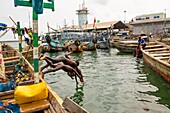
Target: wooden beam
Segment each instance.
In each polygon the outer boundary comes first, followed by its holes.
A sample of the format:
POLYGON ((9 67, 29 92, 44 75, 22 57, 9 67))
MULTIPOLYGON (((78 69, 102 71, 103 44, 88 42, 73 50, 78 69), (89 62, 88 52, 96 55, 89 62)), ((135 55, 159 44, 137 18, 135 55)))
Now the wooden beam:
POLYGON ((144 48, 146 49, 153 48, 159 48, 164 46, 162 45, 148 45, 144 48))
POLYGON ((20 109, 21 113, 32 113, 37 111, 41 111, 47 109, 50 105, 48 101, 46 100, 39 100, 41 101, 30 102, 32 103, 22 104, 20 105, 20 109))
POLYGON ((168 50, 167 48, 155 48, 153 49, 149 49, 145 50, 146 52, 155 51, 168 50))
POLYGON ((170 54, 170 53, 164 53, 160 54, 150 54, 155 57, 160 56, 169 56, 170 54))
POLYGON ((68 97, 66 98, 65 99, 62 105, 63 105, 63 107, 67 109, 69 112, 74 113, 90 113, 76 103, 68 97))
POLYGON ((0 92, 0 97, 5 95, 14 94, 14 90, 8 90, 10 91, 0 92))
POLYGON ((18 62, 17 63, 21 60, 19 59, 15 59, 17 60, 12 60, 4 61, 5 64, 10 63, 18 62))
POLYGON ((154 57, 157 59, 163 60, 164 59, 169 59, 169 57, 154 57))
POLYGON ((4 58, 4 61, 14 59, 19 59, 21 57, 17 56, 12 56, 14 57, 8 57, 4 58))

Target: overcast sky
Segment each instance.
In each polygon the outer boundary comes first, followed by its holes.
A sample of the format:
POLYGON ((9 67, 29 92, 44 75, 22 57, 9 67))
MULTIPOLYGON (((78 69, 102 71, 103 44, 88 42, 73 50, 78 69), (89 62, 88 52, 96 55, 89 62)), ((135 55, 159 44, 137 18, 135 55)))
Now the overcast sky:
MULTIPOLYGON (((170 17, 170 0, 84 0, 85 1, 85 5, 88 9, 89 10, 88 21, 89 23, 93 23, 94 17, 101 22, 114 21, 122 21, 122 23, 125 19, 127 23, 129 21, 136 16, 144 14, 156 13, 165 12, 165 8, 166 10, 167 17, 170 17), (126 11, 126 13, 123 12, 126 11)), ((54 0, 55 4, 55 11, 53 12, 49 9, 44 9, 44 13, 40 15, 39 16, 39 34, 41 31, 46 32, 47 32, 47 22, 49 22, 49 25, 53 28, 57 28, 57 26, 63 27, 64 25, 64 19, 66 19, 66 22, 68 26, 72 25, 72 21, 74 20, 74 24, 77 25, 78 23, 78 17, 76 14, 76 10, 79 9, 79 5, 83 3, 83 0, 58 0, 54 0)), ((31 23, 31 27, 32 25, 32 8, 28 7, 24 7, 18 6, 19 7, 14 7, 14 0, 0 0, 0 23, 5 23, 9 26, 10 26, 14 25, 12 21, 9 18, 10 15, 16 22, 19 21, 21 25, 21 27, 28 27, 29 25, 29 15, 30 13, 31 23)), ((43 1, 46 2, 46 0, 43 1)), ((1 31, 0 34, 2 33, 1 31)))

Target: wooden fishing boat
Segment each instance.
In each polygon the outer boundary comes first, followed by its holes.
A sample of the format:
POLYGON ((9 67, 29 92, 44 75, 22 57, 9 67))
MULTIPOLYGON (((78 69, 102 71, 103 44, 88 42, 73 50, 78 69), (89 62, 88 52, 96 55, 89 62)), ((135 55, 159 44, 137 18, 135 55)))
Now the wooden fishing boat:
POLYGON ((68 52, 77 53, 79 53, 83 51, 81 44, 81 42, 79 40, 77 43, 75 39, 75 41, 71 40, 66 44, 65 45, 66 47, 68 52))
MULTIPOLYGON (((116 40, 111 41, 113 46, 113 47, 117 48, 120 52, 129 53, 134 53, 135 52, 138 45, 138 39, 125 39, 128 37, 126 37, 121 39, 119 38, 120 39, 116 38, 116 40)), ((147 45, 149 41, 149 37, 144 34, 140 34, 142 40, 143 38, 146 42, 147 45)))
POLYGON ((96 45, 96 48, 99 49, 106 49, 110 48, 110 41, 108 40, 104 40, 106 41, 98 41, 96 45))
MULTIPOLYGON (((74 102, 68 97, 63 101, 57 94, 57 93, 52 90, 40 76, 40 83, 34 84, 34 82, 32 78, 30 81, 22 82, 24 81, 19 82, 15 89, 13 90, 6 91, 2 92, 0 92, 0 99, 2 102, 6 102, 14 104, 19 106, 19 109, 21 113, 31 113, 35 112, 48 113, 88 113, 87 111, 74 102)), ((0 72, 1 78, 5 78, 8 74, 12 73, 16 66, 14 65, 20 63, 18 62, 22 62, 22 71, 27 74, 28 74, 33 78, 34 78, 34 69, 30 63, 26 60, 24 56, 20 54, 17 50, 10 46, 6 44, 2 44, 4 45, 0 45, 0 57, 1 61, 0 66, 0 72)))
POLYGON ((64 43, 63 42, 58 40, 58 38, 54 39, 56 40, 52 39, 51 38, 51 37, 47 35, 45 38, 46 38, 46 42, 48 45, 49 46, 43 45, 43 52, 50 51, 62 51, 64 46, 64 43))
POLYGON ((112 42, 113 46, 117 48, 120 52, 130 53, 134 53, 135 52, 138 45, 138 41, 136 40, 120 40, 112 42))
POLYGON ((151 44, 146 44, 148 45, 144 48, 146 49, 141 49, 143 55, 143 59, 145 63, 146 63, 152 68, 156 71, 164 78, 169 82, 170 82, 170 61, 169 63, 170 59, 170 46, 160 42, 157 41, 151 44))
POLYGON ((82 42, 82 47, 83 51, 85 51, 96 50, 96 43, 90 42, 82 42))

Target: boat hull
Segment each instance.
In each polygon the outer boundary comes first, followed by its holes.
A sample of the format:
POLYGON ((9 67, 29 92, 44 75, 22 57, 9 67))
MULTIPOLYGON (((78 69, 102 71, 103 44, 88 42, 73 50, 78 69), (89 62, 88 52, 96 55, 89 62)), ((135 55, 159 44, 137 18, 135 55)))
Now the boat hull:
POLYGON ((115 46, 113 47, 117 48, 120 52, 129 53, 134 53, 135 52, 138 45, 138 42, 133 40, 134 41, 130 41, 128 40, 126 41, 116 41, 111 43, 115 46))
POLYGON ((106 49, 110 48, 110 41, 101 41, 97 43, 96 46, 97 49, 106 49))
POLYGON ((83 45, 82 43, 82 47, 83 51, 87 51, 96 50, 96 44, 92 42, 85 43, 85 41, 83 45))
POLYGON ((83 51, 81 46, 77 46, 74 44, 72 44, 68 46, 68 52, 77 53, 79 53, 83 51))
MULTIPOLYGON (((170 64, 167 62, 169 58, 168 59, 170 51, 169 54, 167 50, 167 54, 165 50, 163 51, 158 51, 160 52, 156 51, 150 51, 146 49, 144 49, 143 51, 142 49, 143 59, 146 64, 147 64, 158 73, 165 79, 169 82, 170 82, 170 64)), ((167 48, 164 46, 162 47, 160 48, 167 48)), ((159 50, 159 48, 155 48, 158 50, 159 50)), ((168 48, 167 49, 168 51, 168 48)))

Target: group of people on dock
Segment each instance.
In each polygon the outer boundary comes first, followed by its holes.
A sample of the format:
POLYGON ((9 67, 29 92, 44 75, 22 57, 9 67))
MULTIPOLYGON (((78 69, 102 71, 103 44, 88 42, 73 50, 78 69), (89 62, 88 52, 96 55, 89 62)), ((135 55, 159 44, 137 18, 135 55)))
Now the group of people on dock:
POLYGON ((39 69, 41 76, 42 74, 42 78, 44 78, 44 75, 48 73, 53 72, 60 70, 62 70, 68 73, 68 76, 71 77, 72 80, 74 76, 77 84, 78 83, 77 78, 77 76, 80 80, 80 82, 84 82, 83 76, 80 69, 78 68, 79 64, 79 62, 77 61, 72 61, 68 55, 70 54, 65 54, 67 55, 63 56, 57 58, 53 58, 46 56, 42 54, 41 54, 39 58, 39 60, 45 60, 47 64, 40 68, 40 71, 39 69), (52 69, 44 71, 43 70, 49 66, 53 68, 52 69), (62 64, 58 62, 62 62, 64 64, 62 64))

